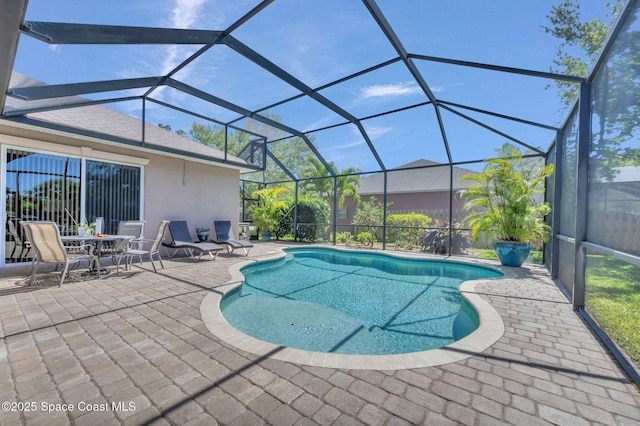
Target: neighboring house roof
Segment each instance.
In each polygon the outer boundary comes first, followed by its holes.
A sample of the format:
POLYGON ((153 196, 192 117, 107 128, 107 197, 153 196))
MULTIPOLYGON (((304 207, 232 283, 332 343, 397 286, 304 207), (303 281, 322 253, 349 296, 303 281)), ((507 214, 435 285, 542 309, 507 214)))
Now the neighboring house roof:
MULTIPOLYGON (((34 120, 59 126, 74 128, 138 142, 142 140, 142 121, 134 117, 119 112, 102 105, 92 105, 80 107, 65 108, 28 114, 28 118, 34 120)), ((210 159, 217 162, 224 161, 224 153, 219 150, 181 136, 173 132, 149 123, 145 123, 145 143, 143 147, 163 153, 179 151, 183 151, 186 155, 195 155, 202 159, 210 159)), ((45 107, 59 104, 62 99, 27 101, 7 96, 5 110, 9 111, 45 107)), ((10 87, 42 86, 44 83, 19 73, 13 72, 10 87)), ((248 164, 244 159, 229 155, 228 159, 240 165, 248 164)), ((75 96, 64 98, 70 103, 75 102, 88 101, 88 99, 75 96)), ((0 119, 0 125, 4 122, 0 119)))
MULTIPOLYGON (((387 176, 387 193, 412 193, 449 191, 451 175, 450 177, 450 170, 448 165, 431 161, 429 160, 421 159, 388 171, 387 176)), ((360 180, 360 188, 357 192, 361 195, 372 194, 379 194, 383 193, 384 183, 384 173, 378 173, 373 175, 365 177, 360 180)), ((473 183, 469 182, 459 183, 460 179, 463 175, 471 173, 476 174, 478 173, 472 170, 453 166, 453 175, 452 190, 457 190, 464 189, 473 183)))
POLYGON ((627 182, 640 182, 640 166, 621 166, 619 167, 613 167, 615 174, 612 182, 620 183, 627 182))
POLYGON ((596 176, 594 181, 607 187, 630 195, 636 198, 640 197, 640 166, 620 166, 611 168, 613 173, 611 180, 596 176))

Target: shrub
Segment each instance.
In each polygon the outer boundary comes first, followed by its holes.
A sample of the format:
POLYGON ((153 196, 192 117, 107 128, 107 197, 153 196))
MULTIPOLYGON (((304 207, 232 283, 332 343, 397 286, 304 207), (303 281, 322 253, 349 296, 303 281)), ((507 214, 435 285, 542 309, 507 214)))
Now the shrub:
MULTIPOLYGON (((373 234, 378 234, 378 237, 381 237, 381 230, 383 223, 383 204, 376 199, 373 195, 369 200, 361 203, 356 210, 352 223, 356 227, 356 231, 362 228, 367 231, 373 234)), ((388 201, 387 208, 393 203, 388 201)))
MULTIPOLYGON (((302 241, 315 242, 319 237, 322 238, 326 235, 329 224, 330 206, 324 199, 315 198, 313 199, 298 199, 298 239, 302 241)), ((276 238, 280 238, 286 235, 294 236, 294 213, 295 201, 289 200, 283 210, 285 214, 276 229, 276 238)))
POLYGON ((336 234, 336 243, 339 244, 344 244, 346 241, 346 232, 339 232, 337 233, 336 234))
POLYGON ((412 213, 406 214, 393 214, 388 216, 386 221, 387 227, 387 241, 395 243, 398 247, 405 247, 412 248, 420 245, 421 232, 425 229, 429 227, 432 222, 432 218, 422 214, 412 213))
POLYGON ((268 187, 254 192, 253 197, 260 199, 260 202, 251 206, 251 216, 254 223, 263 232, 270 232, 276 228, 282 216, 282 209, 286 203, 280 196, 286 191, 286 187, 268 187))
POLYGON ((372 247, 375 242, 376 242, 376 238, 375 235, 370 232, 366 231, 365 232, 361 232, 357 234, 354 238, 357 242, 369 247, 372 247))

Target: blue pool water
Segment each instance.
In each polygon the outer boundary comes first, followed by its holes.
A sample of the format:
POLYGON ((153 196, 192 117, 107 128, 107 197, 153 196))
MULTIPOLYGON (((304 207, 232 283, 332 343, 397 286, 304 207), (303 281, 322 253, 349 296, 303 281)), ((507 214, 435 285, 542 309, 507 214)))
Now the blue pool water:
POLYGON ((382 254, 343 251, 321 248, 297 248, 288 250, 285 258, 251 265, 241 269, 246 281, 239 287, 225 296, 221 304, 222 314, 231 325, 248 335, 283 346, 313 351, 353 354, 394 354, 421 351, 442 347, 462 338, 477 328, 478 320, 476 313, 463 299, 458 290, 460 283, 467 280, 498 277, 503 274, 493 269, 458 263, 429 260, 400 259, 382 254))

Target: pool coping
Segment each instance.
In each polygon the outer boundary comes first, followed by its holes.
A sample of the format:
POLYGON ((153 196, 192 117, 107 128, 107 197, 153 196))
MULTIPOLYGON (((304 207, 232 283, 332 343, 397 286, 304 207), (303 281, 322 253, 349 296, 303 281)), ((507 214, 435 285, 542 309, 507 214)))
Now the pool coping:
MULTIPOLYGON (((245 276, 239 271, 242 267, 259 262, 280 259, 287 254, 279 248, 273 255, 244 261, 229 267, 231 280, 205 296, 200 306, 201 318, 209 331, 223 341, 237 348, 262 357, 311 366, 333 368, 381 370, 396 370, 436 366, 460 361, 482 352, 499 340, 505 332, 504 324, 499 313, 475 291, 476 287, 485 282, 513 278, 511 271, 481 263, 448 258, 426 258, 432 260, 475 265, 497 270, 504 274, 504 277, 467 281, 463 282, 459 288, 462 295, 478 314, 480 325, 473 333, 445 347, 418 352, 388 355, 362 355, 316 352, 286 347, 263 341, 243 333, 229 324, 221 313, 220 302, 225 295, 242 284, 245 276)), ((384 254, 391 257, 414 259, 419 257, 392 253, 383 253, 373 250, 362 250, 312 245, 304 247, 329 249, 342 251, 384 254)))

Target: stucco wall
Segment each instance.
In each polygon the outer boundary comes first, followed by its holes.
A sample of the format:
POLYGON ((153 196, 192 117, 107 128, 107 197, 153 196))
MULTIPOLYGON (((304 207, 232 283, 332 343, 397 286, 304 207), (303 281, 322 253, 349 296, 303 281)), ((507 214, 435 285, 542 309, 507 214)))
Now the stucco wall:
POLYGON ((232 220, 233 230, 237 229, 239 210, 239 171, 234 169, 218 167, 212 165, 153 155, 145 170, 145 192, 144 197, 146 228, 145 234, 152 237, 159 223, 163 220, 186 220, 193 236, 196 237, 195 228, 200 227, 208 227, 213 229, 213 220, 232 220))

